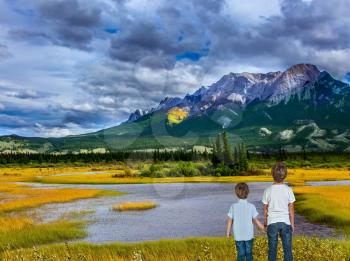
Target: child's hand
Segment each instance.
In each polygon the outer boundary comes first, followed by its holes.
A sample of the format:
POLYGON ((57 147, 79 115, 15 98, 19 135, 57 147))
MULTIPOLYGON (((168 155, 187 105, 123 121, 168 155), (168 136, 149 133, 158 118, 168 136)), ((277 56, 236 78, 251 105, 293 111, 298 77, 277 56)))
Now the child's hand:
POLYGON ((229 239, 230 239, 231 235, 229 232, 227 235, 226 233, 226 238, 229 239))
POLYGON ((261 231, 266 232, 266 230, 265 226, 259 226, 259 228, 261 231))

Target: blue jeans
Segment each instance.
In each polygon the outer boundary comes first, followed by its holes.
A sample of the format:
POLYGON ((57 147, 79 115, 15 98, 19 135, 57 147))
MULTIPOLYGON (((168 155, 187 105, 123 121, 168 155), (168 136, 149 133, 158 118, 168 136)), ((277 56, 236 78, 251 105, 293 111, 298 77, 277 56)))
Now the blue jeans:
POLYGON ((279 223, 275 223, 268 225, 267 229, 268 243, 268 260, 271 261, 276 261, 277 257, 278 237, 279 236, 281 237, 283 250, 284 254, 284 261, 292 261, 292 230, 291 226, 286 224, 282 222, 277 222, 279 223))
POLYGON ((237 252, 237 261, 252 261, 253 257, 253 238, 252 240, 246 241, 235 241, 237 252))

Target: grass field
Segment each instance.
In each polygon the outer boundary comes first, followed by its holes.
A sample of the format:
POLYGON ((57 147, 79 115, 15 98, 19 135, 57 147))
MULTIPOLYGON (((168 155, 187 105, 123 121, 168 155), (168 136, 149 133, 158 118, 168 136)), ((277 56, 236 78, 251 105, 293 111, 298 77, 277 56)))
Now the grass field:
POLYGON ((307 217, 310 221, 322 223, 336 227, 341 232, 345 234, 350 239, 350 186, 330 186, 310 187, 304 186, 306 187, 296 187, 294 190, 297 195, 298 200, 296 202, 297 211, 307 217))
MULTIPOLYGON (((70 245, 58 245, 48 246, 37 249, 25 249, 17 251, 4 251, 3 258, 8 261, 21 260, 27 261, 32 260, 55 260, 60 261, 71 260, 76 261, 81 260, 128 261, 132 260, 167 261, 202 260, 213 260, 222 261, 235 260, 236 251, 234 245, 233 240, 228 241, 226 238, 192 238, 179 240, 165 240, 154 242, 150 242, 127 244, 119 243, 104 245, 96 245, 83 243, 79 243, 70 245)), ((341 242, 333 240, 324 240, 313 238, 295 238, 293 244, 294 249, 293 256, 296 261, 314 260, 321 261, 335 261, 348 260, 350 257, 349 251, 341 242)), ((255 239, 254 246, 254 260, 261 261, 267 260, 267 239, 259 237, 255 239)), ((278 252, 279 260, 282 260, 281 257, 282 252, 280 247, 278 252)))
MULTIPOLYGON (((80 243, 66 245, 62 244, 51 244, 82 238, 86 235, 84 228, 85 223, 80 221, 80 217, 92 210, 83 210, 79 212, 67 214, 65 219, 43 224, 21 214, 21 210, 56 202, 67 202, 75 200, 94 197, 121 194, 95 189, 50 189, 36 188, 14 183, 19 181, 30 182, 74 184, 110 184, 145 183, 202 182, 257 182, 272 181, 270 170, 264 169, 260 175, 248 176, 218 177, 208 176, 155 178, 141 177, 140 173, 147 163, 126 166, 125 164, 70 167, 61 166, 45 168, 16 167, 10 168, 0 168, 0 254, 3 260, 150 260, 170 260, 201 260, 234 260, 235 250, 232 242, 222 238, 198 238, 179 240, 165 240, 157 242, 149 242, 133 244, 124 244, 118 243, 106 245, 99 245, 80 243)), ((298 212, 304 215, 313 222, 319 222, 334 226, 350 237, 350 186, 320 187, 297 186, 309 181, 346 180, 350 179, 350 171, 345 168, 330 168, 326 169, 310 168, 294 168, 289 170, 287 181, 291 184, 295 185, 294 190, 298 198, 296 207, 298 212)), ((323 240, 315 238, 294 238, 294 260, 350 260, 350 243, 349 239, 341 241, 333 240, 323 240)), ((266 238, 256 238, 254 252, 255 260, 266 260, 267 248, 266 238)), ((165 166, 170 168, 172 163, 165 166)), ((141 209, 146 205, 140 204, 141 209)))
MULTIPOLYGON (((61 167, 39 168, 20 167, 12 168, 0 168, 0 182, 13 182, 17 181, 30 182, 66 184, 122 184, 145 183, 167 183, 190 182, 271 182, 272 180, 269 168, 262 170, 260 175, 246 176, 235 176, 223 177, 205 176, 183 177, 163 177, 159 178, 141 177, 140 174, 146 163, 142 163, 130 166, 120 165, 107 165, 97 166, 93 165, 88 167, 61 167)), ((313 168, 311 169, 295 168, 289 170, 287 181, 293 184, 302 184, 307 181, 343 180, 350 179, 350 170, 345 168, 331 169, 321 169, 313 168)), ((169 168, 174 164, 170 163, 162 163, 159 167, 163 169, 169 168)))
POLYGON ((140 201, 138 202, 122 202, 112 207, 113 210, 116 211, 122 211, 145 210, 151 209, 157 207, 157 203, 152 201, 140 201))

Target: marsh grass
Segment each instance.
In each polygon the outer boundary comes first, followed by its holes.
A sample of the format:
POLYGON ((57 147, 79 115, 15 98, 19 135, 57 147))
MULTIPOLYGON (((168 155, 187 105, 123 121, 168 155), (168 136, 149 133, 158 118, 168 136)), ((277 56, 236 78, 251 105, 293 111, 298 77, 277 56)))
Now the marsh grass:
POLYGON ((45 244, 81 238, 85 237, 86 233, 84 230, 85 222, 75 221, 72 219, 78 219, 83 215, 91 212, 83 211, 79 213, 71 213, 70 221, 63 220, 47 223, 35 223, 30 217, 24 216, 20 210, 37 207, 49 203, 61 203, 81 199, 102 196, 111 196, 123 194, 115 191, 109 191, 94 189, 54 189, 34 188, 10 182, 0 182, 0 252, 5 249, 9 249, 27 247, 31 247, 34 245, 45 244))
POLYGON ((16 216, 0 216, 0 233, 10 231, 14 231, 22 229, 34 223, 32 219, 28 217, 22 216, 24 217, 16 216))
POLYGON ((138 211, 142 210, 146 210, 154 208, 158 206, 159 205, 155 202, 151 201, 141 201, 137 202, 122 202, 113 206, 112 209, 112 210, 117 211, 133 211, 138 210, 138 211))
POLYGON ((29 224, 25 226, 20 229, 14 229, 2 231, 0 233, 0 250, 10 247, 10 248, 31 247, 34 245, 51 243, 56 242, 60 242, 73 239, 82 238, 86 236, 84 229, 85 224, 83 222, 73 221, 59 221, 50 223, 42 224, 29 224))
MULTIPOLYGON (((222 238, 188 238, 190 239, 163 240, 154 242, 132 243, 120 243, 97 245, 85 243, 66 244, 52 245, 34 249, 30 248, 17 251, 9 250, 4 252, 3 257, 7 261, 22 260, 27 261, 32 260, 34 254, 41 256, 43 260, 55 260, 59 261, 68 260, 76 261, 85 260, 101 260, 108 261, 121 260, 126 261, 135 260, 160 261, 158 260, 171 261, 198 260, 205 261, 222 261, 235 260, 236 252, 233 241, 222 238)), ((294 239, 293 252, 294 260, 299 261, 311 260, 324 261, 335 261, 346 260, 350 257, 348 249, 337 240, 298 237, 294 239)), ((254 260, 260 261, 267 260, 267 239, 259 237, 254 240, 254 260)), ((282 260, 282 253, 281 246, 279 246, 278 255, 278 260, 282 260)))
POLYGON ((10 183, 0 183, 0 193, 2 193, 2 198, 0 201, 0 213, 15 211, 30 208, 37 207, 45 204, 52 203, 60 203, 72 201, 76 200, 101 196, 115 196, 125 194, 120 192, 94 189, 53 189, 33 188, 21 185, 10 183))
MULTIPOLYGON (((133 176, 120 176, 109 173, 97 174, 73 174, 62 176, 54 176, 50 175, 40 176, 33 176, 25 181, 53 184, 132 184, 136 184, 140 183, 144 184, 149 183, 191 183, 202 182, 206 183, 211 182, 225 183, 238 182, 272 182, 271 171, 270 169, 260 170, 259 175, 245 176, 239 176, 217 177, 212 176, 176 177, 165 177, 165 172, 171 172, 171 170, 175 168, 173 163, 161 163, 158 167, 162 170, 160 175, 155 175, 155 177, 143 177, 142 175, 145 170, 133 170, 133 176)), ((346 180, 350 179, 350 171, 347 169, 306 169, 297 168, 289 170, 287 181, 292 184, 300 185, 308 181, 346 180)))
POLYGON ((93 210, 81 210, 79 211, 72 211, 64 213, 61 215, 61 219, 73 220, 78 219, 87 215, 93 214, 97 211, 93 210))
POLYGON ((303 187, 296 187, 294 190, 297 196, 296 207, 297 211, 311 221, 330 225, 336 227, 340 232, 345 234, 350 239, 350 186, 315 186, 313 187, 305 186, 303 187))

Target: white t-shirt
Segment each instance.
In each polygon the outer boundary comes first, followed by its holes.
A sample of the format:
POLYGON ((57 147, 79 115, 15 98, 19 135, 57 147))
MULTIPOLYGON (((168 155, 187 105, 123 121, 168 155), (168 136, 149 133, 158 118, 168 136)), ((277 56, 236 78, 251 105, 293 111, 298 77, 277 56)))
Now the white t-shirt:
POLYGON ((235 241, 246 241, 250 240, 254 238, 254 232, 253 221, 252 219, 257 217, 258 213, 255 206, 247 201, 246 199, 241 199, 236 203, 232 204, 229 210, 228 215, 233 221, 233 233, 235 241))
POLYGON ((295 202, 295 197, 293 192, 291 188, 284 184, 274 184, 269 187, 265 189, 263 196, 262 203, 268 206, 268 225, 279 222, 283 222, 290 226, 289 209, 288 204, 295 202))

